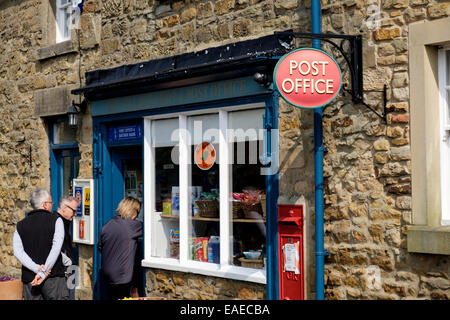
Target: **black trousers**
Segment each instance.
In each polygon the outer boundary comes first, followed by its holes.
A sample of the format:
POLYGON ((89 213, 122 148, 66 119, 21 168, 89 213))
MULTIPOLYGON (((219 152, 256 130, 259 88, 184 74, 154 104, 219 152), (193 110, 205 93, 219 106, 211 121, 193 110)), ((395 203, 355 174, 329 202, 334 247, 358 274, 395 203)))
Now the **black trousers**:
POLYGON ((66 282, 66 278, 64 276, 60 277, 56 277, 46 278, 42 284, 38 286, 31 286, 31 282, 23 284, 23 294, 25 300, 69 300, 69 290, 66 282))
POLYGON ((131 281, 130 283, 122 284, 109 284, 109 299, 112 300, 117 300, 122 299, 126 297, 131 297, 131 281))

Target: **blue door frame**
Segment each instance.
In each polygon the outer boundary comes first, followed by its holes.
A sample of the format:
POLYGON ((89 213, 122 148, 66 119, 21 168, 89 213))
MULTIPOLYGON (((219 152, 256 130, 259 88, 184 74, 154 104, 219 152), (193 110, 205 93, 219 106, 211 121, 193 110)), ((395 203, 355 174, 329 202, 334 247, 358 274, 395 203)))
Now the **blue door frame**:
MULTIPOLYGON (((93 116, 93 156, 94 184, 96 192, 95 201, 95 206, 98 210, 95 215, 94 252, 93 289, 94 299, 98 299, 101 293, 99 284, 101 255, 97 249, 98 236, 105 221, 104 216, 105 212, 111 212, 115 209, 111 205, 111 201, 101 201, 110 195, 107 190, 112 184, 112 177, 110 173, 112 169, 111 149, 108 145, 108 136, 107 128, 108 124, 119 121, 123 123, 141 121, 144 116, 167 114, 173 114, 193 110, 204 110, 235 105, 264 102, 266 107, 265 120, 265 128, 269 129, 267 149, 274 157, 278 149, 278 144, 275 150, 270 150, 271 130, 278 129, 278 96, 275 91, 249 97, 233 99, 218 102, 198 103, 190 105, 172 106, 165 108, 158 108, 133 112, 93 116)), ((266 238, 267 258, 267 283, 266 287, 267 299, 272 300, 278 299, 278 247, 277 204, 279 191, 278 184, 278 169, 275 174, 266 176, 267 210, 267 234, 266 238)), ((91 111, 96 107, 94 101, 91 105, 91 111)), ((116 145, 129 146, 130 142, 116 145)))

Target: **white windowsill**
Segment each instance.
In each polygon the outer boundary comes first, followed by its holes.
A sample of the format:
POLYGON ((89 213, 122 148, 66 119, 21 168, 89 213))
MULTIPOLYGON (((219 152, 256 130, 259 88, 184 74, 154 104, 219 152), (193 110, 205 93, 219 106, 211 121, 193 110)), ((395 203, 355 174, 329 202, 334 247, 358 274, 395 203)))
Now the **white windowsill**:
POLYGON ((194 273, 208 276, 212 276, 242 281, 246 281, 264 284, 266 284, 266 273, 264 269, 255 269, 233 266, 228 265, 222 267, 218 264, 195 261, 189 261, 182 265, 179 260, 166 258, 150 258, 152 259, 142 260, 142 266, 144 267, 164 269, 174 271, 194 273))

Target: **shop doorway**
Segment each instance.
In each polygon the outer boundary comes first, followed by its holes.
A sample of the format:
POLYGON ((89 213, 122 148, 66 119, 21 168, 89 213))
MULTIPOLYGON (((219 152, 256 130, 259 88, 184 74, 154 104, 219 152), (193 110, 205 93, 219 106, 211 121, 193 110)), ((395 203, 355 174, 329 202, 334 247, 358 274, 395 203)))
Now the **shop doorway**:
MULTIPOLYGON (((105 174, 110 176, 110 181, 108 184, 104 179, 103 191, 103 195, 111 195, 98 199, 104 203, 102 209, 99 213, 101 216, 102 226, 115 216, 117 207, 120 201, 127 196, 132 196, 142 202, 143 198, 143 177, 142 146, 139 144, 128 146, 117 146, 108 148, 110 163, 110 172, 105 172, 105 174)), ((144 296, 145 292, 145 281, 144 270, 141 266, 141 261, 143 258, 143 237, 138 239, 138 244, 135 259, 135 270, 133 274, 133 280, 134 286, 137 290, 140 297, 144 296)), ((101 272, 101 262, 99 261, 97 271, 97 278, 99 282, 99 291, 95 298, 103 300, 108 298, 106 283, 101 272)), ((97 230, 101 231, 101 225, 97 230)), ((140 215, 143 217, 143 211, 140 215)))

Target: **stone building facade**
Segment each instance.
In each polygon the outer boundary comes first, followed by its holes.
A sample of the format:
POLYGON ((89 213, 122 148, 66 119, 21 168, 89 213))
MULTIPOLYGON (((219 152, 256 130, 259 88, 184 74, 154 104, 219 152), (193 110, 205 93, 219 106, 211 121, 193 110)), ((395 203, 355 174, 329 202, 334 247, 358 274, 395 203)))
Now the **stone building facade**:
MULTIPOLYGON (((411 56, 416 44, 411 35, 412 29, 439 22, 442 34, 450 30, 450 3, 446 1, 428 0, 347 1, 321 0, 323 33, 362 34, 363 40, 364 101, 381 112, 383 104, 383 87, 387 86, 387 123, 361 104, 354 103, 348 95, 342 94, 323 110, 324 145, 327 149, 324 157, 325 247, 331 254, 325 258, 325 299, 450 299, 449 259, 449 230, 443 228, 437 238, 444 241, 437 253, 415 248, 410 231, 422 234, 414 225, 436 226, 414 210, 414 176, 413 117, 421 117, 413 113, 411 56)), ((310 1, 288 0, 85 0, 78 33, 73 29, 71 41, 54 43, 54 0, 16 0, 0 2, 0 156, 0 273, 20 276, 20 264, 13 255, 12 236, 16 225, 30 208, 29 195, 37 187, 50 188, 50 173, 48 117, 65 114, 70 101, 79 98, 70 94, 71 90, 84 85, 86 72, 166 57, 259 37, 290 29, 310 32, 310 1)), ((312 111, 295 108, 280 98, 279 115, 279 148, 280 154, 279 203, 305 204, 305 257, 306 299, 314 299, 314 128, 312 111)), ((266 287, 260 284, 159 269, 147 269, 147 296, 166 296, 171 299, 266 299, 266 287)), ((92 147, 92 120, 88 108, 77 134, 80 156, 78 178, 93 178, 92 147)), ((77 292, 77 299, 92 298, 93 274, 93 246, 80 245, 81 288, 77 292)))

